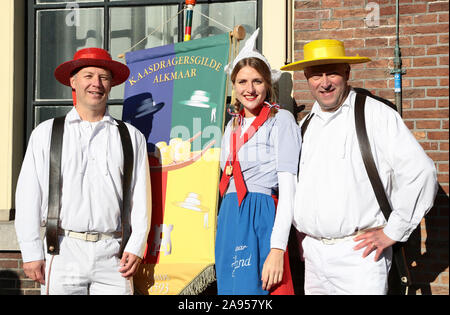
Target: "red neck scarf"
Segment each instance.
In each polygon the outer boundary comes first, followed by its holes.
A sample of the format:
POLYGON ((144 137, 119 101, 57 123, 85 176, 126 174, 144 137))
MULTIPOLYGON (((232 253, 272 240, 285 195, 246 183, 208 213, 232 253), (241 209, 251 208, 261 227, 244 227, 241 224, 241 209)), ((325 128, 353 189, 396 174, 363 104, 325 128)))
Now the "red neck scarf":
MULTIPOLYGON (((231 132, 230 139, 230 154, 225 166, 220 183, 219 188, 221 196, 224 195, 228 187, 231 176, 233 176, 236 188, 239 203, 239 207, 247 193, 247 188, 242 173, 238 157, 238 153, 240 149, 257 131, 269 117, 271 108, 278 105, 270 105, 269 103, 265 102, 260 112, 249 128, 247 130, 241 138, 241 123, 235 130, 231 132)), ((242 120, 243 112, 240 113, 242 120)))

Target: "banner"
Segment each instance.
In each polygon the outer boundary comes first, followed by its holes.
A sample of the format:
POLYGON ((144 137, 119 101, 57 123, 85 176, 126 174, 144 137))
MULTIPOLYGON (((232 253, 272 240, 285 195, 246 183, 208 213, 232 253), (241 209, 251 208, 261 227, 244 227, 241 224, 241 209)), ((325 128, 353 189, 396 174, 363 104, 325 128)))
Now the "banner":
POLYGON ((226 34, 128 53, 125 57, 131 72, 125 88, 123 112, 123 120, 129 122, 139 129, 147 138, 152 188, 152 221, 145 256, 139 271, 134 279, 135 288, 138 294, 198 294, 211 282, 215 280, 214 267, 214 247, 218 199, 220 143, 224 125, 226 94, 226 75, 223 67, 228 63, 230 48, 230 36, 226 34))

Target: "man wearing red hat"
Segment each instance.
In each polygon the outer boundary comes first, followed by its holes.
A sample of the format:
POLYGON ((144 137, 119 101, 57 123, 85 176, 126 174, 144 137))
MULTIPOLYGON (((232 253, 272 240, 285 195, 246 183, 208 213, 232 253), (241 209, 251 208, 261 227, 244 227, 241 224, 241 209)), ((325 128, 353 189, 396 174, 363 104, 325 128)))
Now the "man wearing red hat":
POLYGON ((346 56, 343 43, 337 40, 316 40, 304 45, 304 59, 285 66, 282 70, 303 70, 311 93, 316 101, 309 115, 301 122, 303 139, 295 201, 294 224, 299 231, 307 234, 302 243, 305 262, 305 294, 386 294, 388 275, 393 254, 392 245, 398 242, 405 242, 424 216, 432 208, 437 189, 436 171, 433 162, 426 154, 397 113, 388 106, 372 97, 359 94, 348 83, 350 76, 350 64, 369 62, 370 58, 346 56), (363 121, 368 138, 363 142, 361 125, 363 121), (374 161, 369 168, 369 156, 374 161), (380 180, 376 185, 376 173, 380 180))
POLYGON ((60 155, 60 165, 57 175, 53 177, 55 147, 53 146, 54 138, 58 138, 57 119, 48 120, 36 127, 31 136, 18 181, 16 193, 16 231, 22 254, 26 276, 42 284, 42 294, 133 294, 132 277, 138 268, 144 253, 151 219, 151 196, 146 144, 146 138, 133 126, 113 119, 108 113, 107 102, 111 88, 124 82, 129 77, 129 70, 127 66, 113 60, 107 51, 97 48, 87 48, 77 52, 72 60, 61 64, 55 71, 56 80, 72 88, 75 106, 62 120, 60 155), (57 219, 50 216, 54 198, 59 198, 57 219), (60 179, 59 193, 49 193, 55 177, 60 179), (41 241, 40 230, 42 226, 47 226, 46 238, 41 241), (123 134, 128 135, 129 145, 125 145, 123 134), (54 245, 50 230, 55 231, 56 239, 54 245), (57 222, 55 228, 50 225, 52 219, 57 222), (130 158, 131 163, 123 163, 130 158))

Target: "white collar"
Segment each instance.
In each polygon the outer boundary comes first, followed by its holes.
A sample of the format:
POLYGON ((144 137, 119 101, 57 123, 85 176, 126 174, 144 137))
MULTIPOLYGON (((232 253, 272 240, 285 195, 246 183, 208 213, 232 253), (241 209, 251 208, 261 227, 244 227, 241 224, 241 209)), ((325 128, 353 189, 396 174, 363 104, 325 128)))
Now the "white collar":
MULTIPOLYGON (((66 120, 69 122, 81 122, 83 121, 80 116, 78 112, 74 106, 69 112, 66 117, 66 120)), ((107 107, 105 113, 103 117, 100 121, 105 122, 107 122, 112 124, 117 125, 117 122, 112 117, 109 113, 109 112, 107 107)))
POLYGON ((327 122, 334 117, 338 115, 344 111, 348 111, 348 109, 353 109, 354 105, 354 100, 356 92, 350 86, 350 90, 348 95, 341 106, 335 111, 330 113, 322 111, 321 107, 317 101, 315 102, 311 111, 311 113, 312 113, 320 118, 325 122, 327 122))

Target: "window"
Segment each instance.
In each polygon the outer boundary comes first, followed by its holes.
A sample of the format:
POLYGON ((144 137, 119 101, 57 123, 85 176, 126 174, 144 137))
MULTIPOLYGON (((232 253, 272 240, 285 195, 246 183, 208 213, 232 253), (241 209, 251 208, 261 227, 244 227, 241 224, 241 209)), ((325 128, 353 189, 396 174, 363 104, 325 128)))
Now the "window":
MULTIPOLYGON (((71 91, 56 81, 53 74, 58 65, 73 58, 75 51, 87 47, 101 47, 107 49, 115 60, 123 62, 118 56, 137 44, 134 50, 149 48, 183 41, 184 15, 179 13, 184 7, 184 1, 158 0, 106 0, 102 1, 80 0, 73 2, 57 0, 35 0, 28 3, 29 36, 28 41, 27 120, 27 139, 34 127, 44 120, 63 115, 72 108, 71 91), (144 40, 148 34, 153 34, 144 40)), ((262 0, 230 1, 198 0, 195 9, 192 34, 194 39, 227 32, 238 24, 244 25, 249 35, 261 24, 262 0)), ((121 118, 124 85, 112 88, 108 104, 110 112, 115 118, 121 118)))

